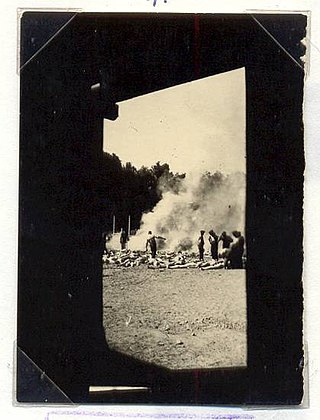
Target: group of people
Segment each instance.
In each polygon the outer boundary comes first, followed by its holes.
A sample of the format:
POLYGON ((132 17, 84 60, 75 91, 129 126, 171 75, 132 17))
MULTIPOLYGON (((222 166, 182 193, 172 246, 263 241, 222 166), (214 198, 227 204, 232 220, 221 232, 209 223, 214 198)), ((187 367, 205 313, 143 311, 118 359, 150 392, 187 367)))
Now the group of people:
MULTIPOLYGON (((224 262, 225 268, 243 268, 243 263, 242 259, 244 251, 244 238, 240 231, 232 231, 233 238, 223 231, 219 237, 213 230, 209 231, 208 241, 210 245, 211 256, 213 260, 217 261, 220 257, 224 258, 224 262), (219 254, 218 252, 218 247, 220 240, 222 243, 222 248, 219 254)), ((200 236, 198 239, 198 243, 199 257, 202 262, 204 260, 205 240, 204 236, 205 232, 204 229, 200 231, 200 236)))
MULTIPOLYGON (((244 238, 240 231, 233 231, 232 234, 233 237, 229 236, 224 230, 219 237, 212 229, 208 233, 208 239, 212 260, 216 261, 220 258, 224 258, 224 264, 225 268, 230 268, 234 269, 243 268, 244 238), (221 242, 222 246, 219 252, 219 244, 221 242)), ((150 250, 152 259, 156 257, 157 249, 157 239, 166 240, 165 238, 155 235, 149 230, 146 242, 146 251, 150 250)), ((205 231, 201 229, 197 244, 199 252, 199 257, 200 261, 204 261, 205 243, 205 231)), ((120 236, 120 242, 121 250, 126 249, 126 245, 129 239, 127 234, 124 229, 121 229, 120 236)))

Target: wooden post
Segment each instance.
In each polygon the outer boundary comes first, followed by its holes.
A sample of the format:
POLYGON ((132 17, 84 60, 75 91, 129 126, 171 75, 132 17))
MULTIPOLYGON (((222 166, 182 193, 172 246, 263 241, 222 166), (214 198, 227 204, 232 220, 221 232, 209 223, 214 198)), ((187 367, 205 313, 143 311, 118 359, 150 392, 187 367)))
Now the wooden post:
POLYGON ((115 233, 115 215, 113 215, 113 229, 112 232, 114 236, 115 233))
POLYGON ((131 217, 129 214, 128 219, 128 239, 130 237, 131 227, 131 217))

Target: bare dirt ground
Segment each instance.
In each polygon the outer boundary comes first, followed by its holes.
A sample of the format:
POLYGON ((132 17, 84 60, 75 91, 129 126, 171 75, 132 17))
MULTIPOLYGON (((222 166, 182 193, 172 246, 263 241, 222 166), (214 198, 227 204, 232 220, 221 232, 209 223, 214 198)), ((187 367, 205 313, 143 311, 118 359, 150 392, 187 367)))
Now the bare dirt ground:
POLYGON ((246 366, 246 307, 245 270, 220 270, 202 271, 197 269, 163 270, 151 270, 144 266, 124 268, 105 266, 103 273, 104 323, 107 341, 111 349, 119 351, 144 361, 160 365, 172 369, 216 368, 240 366, 246 366))

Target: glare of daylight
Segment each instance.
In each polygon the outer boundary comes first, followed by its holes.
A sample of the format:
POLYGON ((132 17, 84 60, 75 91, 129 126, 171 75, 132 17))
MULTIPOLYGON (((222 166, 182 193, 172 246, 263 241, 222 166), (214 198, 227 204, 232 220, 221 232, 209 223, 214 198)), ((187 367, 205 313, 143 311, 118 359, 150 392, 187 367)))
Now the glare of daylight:
POLYGON ((224 173, 230 173, 238 171, 246 172, 245 165, 246 144, 245 137, 245 68, 235 70, 205 78, 134 98, 119 103, 119 118, 114 121, 104 120, 104 151, 118 155, 122 162, 130 162, 138 169, 142 166, 150 167, 158 161, 169 163, 171 169, 175 172, 193 172, 214 171, 218 170, 224 173))

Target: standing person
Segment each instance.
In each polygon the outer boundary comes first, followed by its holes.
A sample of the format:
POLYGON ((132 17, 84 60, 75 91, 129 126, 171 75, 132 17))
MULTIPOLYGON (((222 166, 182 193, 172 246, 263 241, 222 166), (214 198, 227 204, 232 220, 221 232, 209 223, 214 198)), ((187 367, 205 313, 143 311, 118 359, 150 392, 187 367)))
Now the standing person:
POLYGON ((126 249, 126 245, 128 240, 128 238, 127 234, 125 230, 121 228, 120 235, 120 240, 121 250, 125 250, 126 249))
POLYGON ((205 231, 203 230, 201 230, 200 233, 200 237, 198 239, 198 243, 199 255, 200 261, 204 261, 204 235, 205 231))
POLYGON ((230 250, 230 245, 233 241, 233 239, 228 235, 227 235, 225 231, 223 231, 218 240, 218 242, 222 241, 222 249, 220 254, 224 259, 224 268, 230 268, 230 260, 229 256, 230 250))
POLYGON ((230 262, 231 268, 235 269, 239 269, 243 268, 243 264, 242 259, 244 251, 244 237, 242 236, 240 231, 233 231, 232 233, 233 235, 236 239, 234 243, 232 245, 229 254, 228 258, 230 262))
POLYGON ((151 254, 152 258, 154 258, 156 257, 157 249, 157 244, 156 239, 160 239, 165 240, 165 238, 158 236, 153 235, 151 230, 150 232, 149 230, 146 244, 146 251, 148 251, 148 247, 150 247, 151 254))
POLYGON ((218 235, 212 230, 210 230, 209 233, 209 238, 208 238, 211 248, 211 255, 213 260, 218 260, 218 235))
POLYGON ((230 245, 233 241, 233 239, 228 235, 227 235, 225 231, 223 231, 218 240, 218 242, 222 241, 222 255, 228 251, 230 247, 230 245))

